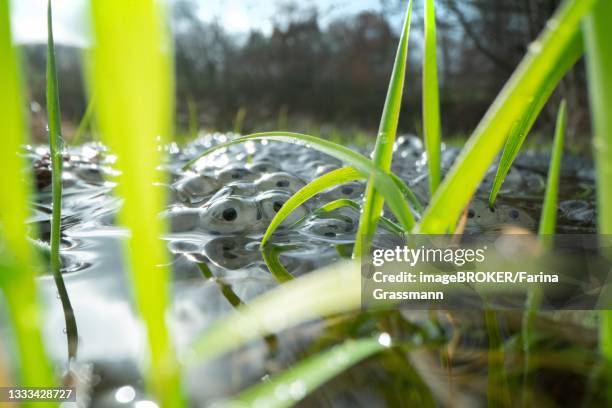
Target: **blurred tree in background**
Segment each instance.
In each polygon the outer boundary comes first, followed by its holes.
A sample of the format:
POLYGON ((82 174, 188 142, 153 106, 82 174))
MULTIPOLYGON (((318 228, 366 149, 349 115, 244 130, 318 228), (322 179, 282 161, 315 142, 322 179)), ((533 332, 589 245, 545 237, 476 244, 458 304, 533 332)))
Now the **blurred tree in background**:
MULTIPOLYGON (((346 132, 365 130, 374 134, 378 123, 398 39, 395 21, 403 12, 405 0, 380 0, 379 11, 366 11, 328 21, 324 10, 300 6, 298 2, 280 2, 269 33, 254 31, 242 36, 229 32, 217 21, 204 22, 199 18, 197 5, 189 0, 174 1, 172 20, 175 40, 178 130, 185 129, 189 121, 189 105, 196 107, 198 123, 201 128, 225 131, 233 129, 238 111, 245 113, 244 131, 269 130, 281 127, 304 131, 337 129, 346 132)), ((556 0, 438 0, 438 36, 443 128, 446 136, 467 134, 473 129, 560 2, 556 0)), ((422 1, 415 0, 409 67, 400 130, 420 134, 422 1)), ((77 122, 86 107, 80 71, 80 50, 59 46, 58 56, 62 107, 65 122, 77 122)), ((590 132, 585 86, 584 68, 581 61, 565 80, 549 105, 555 107, 562 96, 569 100, 569 134, 575 138, 590 132)), ((25 53, 29 73, 30 95, 34 111, 44 104, 45 47, 28 46, 25 53)), ((554 109, 546 110, 536 125, 536 132, 550 135, 554 120, 554 109)), ((34 119, 35 135, 44 134, 43 122, 34 119)))

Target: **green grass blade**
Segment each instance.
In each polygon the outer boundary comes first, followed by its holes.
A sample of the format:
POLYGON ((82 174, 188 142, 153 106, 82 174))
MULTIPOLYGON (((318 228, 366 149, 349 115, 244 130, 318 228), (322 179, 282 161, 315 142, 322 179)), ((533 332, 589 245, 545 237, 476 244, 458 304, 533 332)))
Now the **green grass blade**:
POLYGON ((305 145, 334 157, 352 167, 364 176, 373 178, 378 190, 386 197, 389 207, 405 230, 410 230, 414 224, 414 217, 396 184, 389 175, 373 165, 371 161, 362 155, 344 146, 322 139, 313 136, 288 132, 265 132, 244 136, 212 147, 187 163, 182 169, 186 170, 202 158, 217 150, 236 144, 242 143, 249 140, 273 140, 301 145, 305 145))
POLYGON ((74 145, 78 145, 80 142, 89 128, 91 133, 92 118, 95 108, 95 99, 92 95, 87 105, 86 109, 79 123, 78 127, 73 136, 71 143, 74 145))
POLYGON ((62 182, 64 141, 61 132, 61 115, 55 57, 55 49, 53 37, 52 14, 51 0, 48 0, 47 11, 47 20, 48 30, 46 83, 47 111, 50 137, 49 144, 52 169, 52 213, 50 243, 50 257, 51 269, 61 302, 65 319, 68 351, 68 359, 76 359, 78 346, 78 332, 75 317, 61 271, 61 260, 60 255, 61 233, 62 182))
POLYGON ((124 199, 119 221, 130 229, 131 235, 128 241, 129 260, 132 286, 136 304, 145 325, 149 348, 150 362, 146 375, 147 385, 162 407, 176 407, 186 405, 181 389, 179 368, 165 319, 170 295, 170 280, 167 249, 160 239, 167 230, 167 225, 159 216, 166 203, 165 189, 158 187, 166 181, 166 175, 155 168, 162 162, 162 152, 157 147, 169 139, 173 122, 174 100, 171 44, 163 10, 159 2, 152 0, 128 2, 117 0, 93 0, 91 5, 94 38, 92 87, 96 100, 98 125, 103 138, 118 157, 117 166, 121 174, 118 179, 117 193, 124 199))
MULTIPOLYGON (((349 207, 354 209, 360 212, 361 206, 356 201, 348 199, 338 199, 326 204, 322 206, 313 213, 318 214, 322 214, 330 212, 343 207, 349 207)), ((392 221, 385 217, 381 217, 379 221, 380 221, 381 225, 385 227, 389 230, 398 234, 404 234, 408 233, 398 225, 392 221)))
POLYGON ((529 102, 537 96, 543 84, 558 65, 562 64, 561 60, 580 28, 580 23, 596 0, 575 0, 564 3, 555 14, 545 30, 531 47, 529 52, 501 92, 469 140, 437 191, 427 209, 416 231, 422 233, 444 233, 452 228, 473 195, 502 146, 513 124, 522 117, 529 108, 529 102))
MULTIPOLYGON (((557 117, 554 142, 549 168, 546 192, 539 227, 539 235, 542 236, 554 234, 556 229, 557 213, 558 192, 565 134, 567 122, 567 108, 566 102, 564 99, 560 105, 557 117)), ((533 334, 533 325, 541 300, 541 288, 534 287, 529 291, 522 323, 523 361, 523 387, 527 387, 531 382, 529 378, 531 370, 531 346, 534 341, 533 334)), ((541 244, 545 246, 550 244, 550 239, 542 239, 541 244)), ((522 396, 527 399, 528 394, 525 389, 522 396)), ((530 401, 524 400, 524 405, 529 405, 530 401)))
POLYGON ((333 211, 337 209, 346 207, 350 207, 359 211, 361 207, 356 201, 348 199, 337 199, 322 206, 313 213, 317 214, 321 214, 333 211))
POLYGON ((406 183, 396 175, 393 173, 388 173, 398 188, 402 193, 405 198, 411 203, 416 211, 420 214, 425 210, 419 200, 412 190, 408 187, 406 183))
POLYGON ((218 321, 198 339, 184 357, 187 364, 195 364, 209 360, 264 335, 276 333, 310 320, 357 309, 361 305, 360 263, 351 261, 331 265, 288 282, 260 296, 244 308, 218 321))
MULTIPOLYGON (((25 179, 21 176, 27 166, 22 156, 18 154, 26 141, 27 130, 18 51, 12 42, 9 4, 10 0, 0 0, 0 90, 0 110, 2 117, 0 124, 1 143, 0 152, 0 173, 8 176, 2 178, 2 193, 0 198, 0 287, 3 291, 8 309, 7 313, 16 339, 17 351, 16 359, 19 365, 19 384, 30 387, 53 386, 54 382, 51 366, 46 356, 40 330, 42 323, 35 284, 36 255, 27 240, 26 220, 29 214, 30 171, 25 179)), ((34 403, 29 406, 56 406, 57 404, 34 403)))
MULTIPOLYGON (((601 234, 612 234, 612 169, 612 115, 610 111, 612 104, 612 44, 610 40, 612 36, 612 3, 608 1, 599 1, 585 22, 585 43, 591 112, 594 134, 594 154, 596 163, 597 179, 598 218, 598 227, 601 234)), ((608 360, 612 362, 612 311, 604 311, 601 316, 600 339, 600 347, 603 354, 608 360)))
POLYGON ((539 235, 550 235, 555 233, 556 228, 557 212, 558 192, 565 134, 567 123, 567 105, 564 99, 560 105, 557 118, 553 150, 549 168, 546 192, 539 227, 539 235))
MULTIPOLYGON (((412 1, 410 0, 408 4, 400 39, 383 111, 378 134, 373 155, 373 162, 376 167, 385 173, 390 173, 394 145, 397 129, 403 93, 405 73, 407 64, 409 32, 411 19, 412 1)), ((374 178, 370 177, 365 191, 359 228, 353 254, 354 257, 359 257, 370 245, 371 236, 375 233, 378 220, 383 210, 384 198, 380 193, 378 184, 374 178)))
POLYGON ((296 246, 280 246, 268 245, 262 249, 262 255, 269 270, 276 280, 281 284, 294 279, 294 276, 281 264, 279 256, 286 251, 296 249, 296 246))
POLYGON ((512 407, 510 393, 505 365, 505 358, 504 345, 499 327, 497 313, 493 310, 484 310, 486 328, 488 339, 487 364, 488 368, 487 375, 487 398, 489 407, 512 407))
POLYGON ((514 124, 509 133, 497 170, 489 198, 489 204, 492 208, 503 183, 527 136, 552 93, 562 78, 583 54, 583 43, 582 34, 579 30, 574 36, 560 63, 543 83, 540 90, 521 119, 514 124))
POLYGON ((301 361, 294 367, 274 377, 270 380, 254 386, 239 395, 232 401, 227 404, 228 407, 263 406, 270 408, 283 408, 293 406, 325 382, 370 356, 386 348, 377 339, 368 338, 356 340, 348 340, 325 351, 301 361), (289 390, 295 389, 297 392, 280 393, 276 391, 283 388, 289 390))
POLYGON ((261 242, 262 248, 266 244, 276 230, 289 215, 297 208, 305 202, 319 193, 331 187, 358 179, 364 178, 360 173, 351 167, 345 167, 337 169, 325 174, 309 183, 294 194, 283 205, 273 218, 264 235, 261 242))
POLYGON ((425 14, 424 37, 423 79, 423 99, 422 103, 423 111, 423 126, 429 173, 430 196, 434 194, 440 182, 441 176, 441 130, 438 75, 437 56, 435 11, 434 0, 425 0, 424 4, 425 14))
POLYGON ((197 265, 201 272, 204 278, 212 280, 216 283, 220 290, 222 294, 231 305, 236 308, 239 306, 244 305, 244 303, 240 298, 234 291, 230 284, 229 284, 224 280, 220 278, 215 277, 210 269, 207 264, 203 263, 198 263, 197 265))

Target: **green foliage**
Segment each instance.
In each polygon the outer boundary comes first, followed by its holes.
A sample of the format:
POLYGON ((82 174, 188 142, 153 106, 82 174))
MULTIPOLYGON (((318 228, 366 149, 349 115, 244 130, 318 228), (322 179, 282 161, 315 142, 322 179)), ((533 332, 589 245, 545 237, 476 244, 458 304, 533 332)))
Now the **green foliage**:
MULTIPOLYGON (((2 177, 2 188, 3 192, 0 196, 0 288, 4 293, 8 315, 16 341, 17 353, 16 359, 19 364, 19 378, 15 380, 21 385, 31 387, 52 386, 54 382, 51 368, 44 349, 40 328, 42 324, 34 279, 37 257, 27 240, 26 220, 29 214, 30 172, 24 173, 26 164, 19 152, 26 141, 27 128, 25 119, 24 104, 18 52, 12 42, 9 4, 9 0, 0 0, 0 90, 0 111, 2 115, 0 122, 0 133, 2 137, 2 146, 0 150, 0 173, 10 176, 2 177)), ((44 404, 38 403, 30 405, 43 406, 53 406, 57 404, 44 404)))
POLYGON ((181 390, 179 371, 165 318, 170 294, 170 282, 167 251, 160 237, 166 232, 166 226, 159 216, 166 203, 165 191, 158 186, 165 181, 165 175, 156 169, 163 159, 158 145, 167 141, 172 128, 173 94, 171 47, 163 12, 158 2, 151 0, 128 2, 117 0, 93 0, 91 7, 93 16, 94 34, 92 89, 96 96, 97 120, 103 139, 118 157, 117 166, 120 171, 117 190, 124 201, 119 221, 130 229, 131 235, 128 244, 131 278, 136 303, 145 325, 150 351, 150 366, 146 376, 149 388, 163 407, 174 407, 186 405, 181 390))
POLYGON ((285 202, 273 219, 267 229, 261 241, 261 246, 264 246, 276 230, 289 215, 297 208, 305 202, 319 193, 334 186, 358 179, 364 178, 361 174, 351 167, 344 167, 325 174, 309 183, 291 196, 289 200, 285 202))
POLYGON ((228 407, 263 406, 271 408, 281 408, 293 406, 319 386, 340 373, 366 358, 386 348, 375 337, 356 340, 348 340, 341 344, 335 346, 328 350, 299 362, 296 366, 274 377, 269 381, 256 385, 237 396, 233 401, 226 403, 228 407), (276 392, 280 389, 288 389, 286 393, 276 392))
POLYGON ((51 269, 61 302, 65 319, 69 360, 77 357, 78 342, 78 332, 75 317, 61 271, 60 247, 61 243, 62 175, 64 142, 61 133, 61 115, 55 57, 55 49, 53 37, 52 10, 51 0, 48 0, 47 15, 48 34, 47 51, 47 111, 49 127, 49 146, 52 168, 52 212, 50 242, 50 257, 51 269))
POLYGON ((564 141, 567 123, 567 105, 564 99, 560 105, 557 118, 553 150, 550 163, 548 175, 546 192, 538 231, 539 235, 547 235, 554 234, 556 229, 558 193, 563 152, 564 141))
MULTIPOLYGON (((383 173, 390 173, 394 145, 398 123, 404 86, 404 82, 408 53, 408 44, 412 5, 413 1, 409 0, 401 36, 389 85, 373 155, 373 165, 383 173)), ((378 220, 382 212, 385 198, 380 189, 381 187, 372 174, 367 184, 362 207, 362 212, 359 223, 359 227, 353 253, 353 257, 359 257, 363 252, 367 252, 370 244, 371 237, 375 233, 378 220)))
POLYGON ((498 167, 489 198, 489 205, 492 207, 508 172, 512 164, 516 158, 526 138, 549 98, 563 77, 583 54, 583 46, 582 31, 577 31, 560 61, 559 65, 555 67, 547 79, 543 81, 536 96, 530 103, 528 108, 520 119, 516 121, 510 129, 498 167))
MULTIPOLYGON (((594 152, 597 174, 598 226, 600 234, 612 234, 612 169, 612 116, 611 112, 612 102, 612 44, 610 40, 612 36, 612 2, 600 0, 595 6, 589 16, 585 25, 585 42, 591 111, 594 134, 594 152)), ((601 316, 600 338, 601 350, 608 361, 612 361, 612 311, 604 311, 601 316)))
POLYGON ((293 275, 282 265, 279 258, 282 253, 286 251, 296 249, 296 246, 291 245, 289 246, 281 246, 269 245, 262 248, 262 255, 267 266, 272 274, 279 283, 284 283, 293 279, 294 279, 293 275))
POLYGON ((444 233, 454 228, 459 216, 470 200, 502 146, 514 123, 522 118, 530 108, 530 104, 542 91, 543 85, 558 66, 563 65, 567 50, 575 39, 576 34, 580 29, 580 21, 590 9, 595 0, 581 0, 564 3, 552 18, 546 29, 532 45, 529 52, 496 99, 491 107, 478 126, 437 191, 425 212, 422 221, 415 230, 420 233, 444 233))
POLYGON ((425 0, 424 4, 425 12, 424 39, 423 74, 423 99, 422 103, 423 115, 424 134, 429 173, 429 177, 430 195, 434 194, 440 182, 441 176, 441 133, 440 112, 436 38, 436 28, 434 0, 425 0))
MULTIPOLYGON (((558 193, 564 142, 567 120, 567 109, 566 101, 563 99, 558 111, 553 151, 550 162, 546 192, 538 232, 541 237, 554 234, 556 229, 558 193)), ((533 288, 528 293, 526 305, 526 309, 523 316, 521 332, 523 347, 523 373, 524 381, 523 386, 525 387, 530 383, 529 376, 531 369, 531 361, 530 357, 532 345, 534 341, 533 328, 534 323, 541 300, 542 294, 540 288, 533 288)), ((546 249, 552 242, 548 239, 543 238, 539 241, 546 249)), ((528 393, 524 390, 523 397, 527 398, 528 393)))

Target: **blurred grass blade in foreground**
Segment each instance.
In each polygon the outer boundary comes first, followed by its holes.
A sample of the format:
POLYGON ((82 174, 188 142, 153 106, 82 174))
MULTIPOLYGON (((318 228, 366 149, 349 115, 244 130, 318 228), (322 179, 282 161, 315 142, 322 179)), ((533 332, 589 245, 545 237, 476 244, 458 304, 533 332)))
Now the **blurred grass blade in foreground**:
POLYGON ((164 191, 155 184, 165 181, 162 173, 156 169, 163 157, 158 146, 166 141, 172 128, 173 96, 171 49, 163 10, 156 0, 141 0, 128 2, 117 0, 92 0, 94 38, 92 88, 96 98, 97 117, 102 137, 118 157, 117 166, 121 173, 116 190, 124 200, 119 221, 130 229, 129 250, 129 261, 133 291, 139 311, 144 321, 150 349, 150 363, 147 375, 148 386, 163 407, 184 406, 179 371, 165 318, 170 296, 170 279, 168 267, 168 257, 165 246, 160 238, 167 229, 159 215, 166 203, 164 191))
MULTIPOLYGON (((9 6, 9 0, 0 0, 0 110, 2 117, 0 124, 1 143, 0 148, 0 173, 6 176, 2 178, 2 188, 3 192, 0 196, 0 288, 4 293, 13 334, 16 338, 17 356, 20 377, 17 382, 24 386, 50 386, 54 383, 51 368, 46 356, 40 331, 41 321, 34 278, 36 255, 26 239, 27 232, 25 223, 29 213, 28 199, 30 194, 30 172, 24 173, 26 162, 19 153, 26 141, 23 136, 27 134, 18 52, 12 42, 9 6)), ((52 406, 57 404, 45 404, 37 403, 36 406, 52 406)))
POLYGON ((247 306, 217 321, 198 339, 182 361, 192 364, 208 361, 261 336, 279 332, 311 320, 356 309, 361 306, 360 263, 349 261, 331 265, 292 280, 258 297, 247 306))
MULTIPOLYGON (((408 53, 408 45, 412 5, 413 1, 409 0, 403 26, 387 94, 372 159, 374 165, 384 173, 390 172, 394 146, 398 124, 404 87, 404 82, 408 53)), ((381 215, 385 199, 380 193, 378 184, 372 176, 367 184, 364 196, 361 215, 353 253, 353 257, 360 257, 363 252, 368 250, 371 237, 376 231, 378 220, 381 215)))
POLYGON ((445 233, 453 228, 461 213, 467 205, 502 146, 513 124, 522 118, 531 103, 542 91, 543 84, 549 80, 551 72, 564 63, 566 53, 580 28, 581 20, 589 11, 596 0, 574 0, 564 3, 551 19, 545 30, 531 46, 529 52, 496 99, 470 138, 429 204, 421 222, 415 230, 420 233, 445 233))
MULTIPOLYGON (((596 163, 597 179, 598 221, 599 234, 607 235, 612 234, 612 40, 612 2, 608 0, 600 0, 586 20, 585 29, 585 43, 591 112, 594 134, 594 155, 596 163)), ((612 311, 604 311, 601 316, 600 339, 601 351, 608 361, 612 363, 612 311)), ((612 254, 606 254, 611 258, 612 254)))
POLYGON ((423 128, 429 173, 429 177, 430 197, 434 194, 440 182, 441 176, 441 131, 438 76, 435 11, 434 0, 425 0, 424 5, 425 10, 424 41, 423 72, 423 98, 422 102, 423 116, 423 128))
POLYGON ((388 347, 391 341, 390 336, 386 333, 381 333, 378 338, 370 338, 354 340, 347 340, 343 343, 335 346, 330 349, 300 361, 297 365, 274 377, 270 380, 254 386, 248 389, 226 405, 228 408, 259 406, 271 408, 284 408, 293 406, 325 382, 366 358, 388 347), (278 389, 289 389, 290 399, 283 393, 279 393, 278 389))

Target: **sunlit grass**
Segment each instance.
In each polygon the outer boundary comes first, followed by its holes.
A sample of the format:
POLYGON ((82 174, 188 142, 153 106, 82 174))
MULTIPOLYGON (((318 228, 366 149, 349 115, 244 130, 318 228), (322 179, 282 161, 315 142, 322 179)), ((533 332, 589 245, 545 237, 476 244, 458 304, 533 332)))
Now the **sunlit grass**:
MULTIPOLYGON (((30 212, 28 201, 31 191, 30 172, 23 174, 27 164, 18 153, 26 141, 25 136, 27 132, 19 57, 16 47, 12 44, 9 5, 9 0, 0 0, 0 90, 0 111, 2 115, 0 122, 0 133, 2 137, 2 148, 0 148, 0 172, 7 177, 2 177, 2 188, 3 192, 0 196, 0 285, 8 308, 7 312, 16 341, 19 378, 14 379, 16 383, 25 386, 50 386, 54 384, 51 367, 47 359, 40 330, 42 320, 40 314, 34 278, 37 261, 36 255, 27 241, 26 220, 30 212)), ((39 404, 35 406, 53 406, 54 404, 39 404)))
POLYGON ((502 185, 509 171, 512 164, 518 155, 531 129, 536 121, 549 98, 561 80, 583 54, 583 40, 581 31, 577 31, 563 55, 560 59, 560 64, 551 72, 546 80, 542 82, 536 96, 529 104, 528 108, 519 120, 518 119, 510 129, 499 163, 496 174, 489 197, 489 206, 492 208, 502 185))
MULTIPOLYGON (((385 102, 379 129, 372 157, 373 164, 381 171, 386 173, 390 172, 394 146, 402 100, 408 53, 408 45, 412 6, 413 1, 409 0, 402 30, 385 102)), ((366 186, 366 190, 364 194, 362 209, 357 235, 353 252, 353 256, 357 258, 368 251, 371 238, 376 231, 377 224, 382 212, 385 199, 376 180, 371 176, 366 186)))
MULTIPOLYGON (((552 243, 550 236, 556 233, 558 194, 565 135, 567 123, 567 105, 564 99, 559 107, 556 125, 553 149, 550 161, 545 197, 538 230, 542 249, 549 250, 552 243)), ((526 309, 523 315, 521 332, 523 351, 523 387, 526 388, 530 382, 531 360, 531 348, 535 340, 534 323, 541 302, 542 290, 538 287, 534 287, 528 293, 526 304, 526 309)), ((523 395, 524 403, 528 403, 526 399, 528 394, 524 391, 523 395)))
MULTIPOLYGON (((585 22, 585 38, 590 102, 594 136, 593 144, 597 175, 598 227, 599 233, 607 235, 612 234, 612 41, 612 1, 599 1, 595 6, 585 22)), ((600 340, 602 353, 608 360, 612 362, 612 311, 604 311, 601 316, 600 340)), ((608 252, 608 257, 612 257, 608 252)))
POLYGON ((117 192, 125 200, 120 213, 120 222, 131 230, 128 247, 131 281, 137 306, 145 325, 150 353, 150 364, 146 376, 149 388, 163 407, 175 407, 185 405, 179 372, 166 322, 166 316, 170 294, 170 280, 166 247, 160 239, 167 227, 159 216, 166 203, 164 191, 157 185, 165 181, 163 173, 155 169, 163 160, 159 146, 167 141, 172 128, 173 94, 171 48, 162 7, 155 0, 141 0, 130 2, 115 0, 93 0, 92 8, 95 42, 93 53, 94 58, 92 84, 95 96, 98 124, 103 138, 118 157, 117 167, 121 174, 118 180, 117 192))
POLYGON ((429 174, 429 179, 430 195, 434 194, 441 180, 441 131, 438 76, 435 11, 434 0, 425 0, 424 4, 425 12, 424 39, 423 72, 423 98, 422 102, 423 116, 423 127, 429 174))
POLYGON ((528 53, 496 99, 474 132, 437 191, 425 212, 422 221, 414 231, 421 233, 445 233, 453 229, 460 215, 472 197, 501 148, 514 123, 521 119, 530 108, 530 102, 542 92, 542 87, 558 66, 563 64, 567 49, 570 47, 580 29, 581 20, 589 11, 595 0, 581 0, 565 2, 550 20, 554 23, 547 24, 547 28, 531 46, 528 53))

